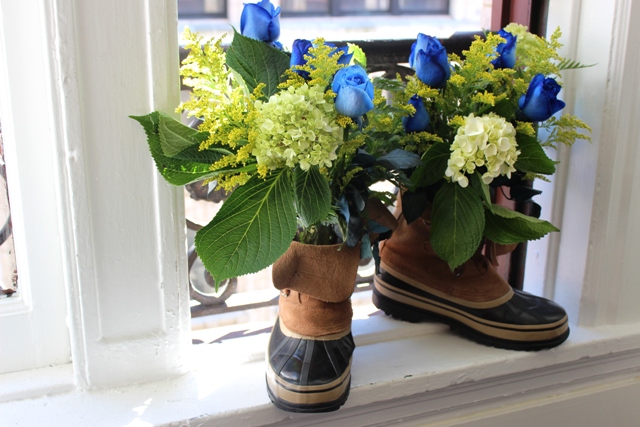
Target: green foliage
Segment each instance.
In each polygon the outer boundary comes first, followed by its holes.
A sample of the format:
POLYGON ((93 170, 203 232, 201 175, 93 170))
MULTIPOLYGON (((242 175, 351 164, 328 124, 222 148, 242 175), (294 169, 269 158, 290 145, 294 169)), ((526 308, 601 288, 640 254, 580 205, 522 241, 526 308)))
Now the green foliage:
POLYGON ((220 210, 209 224, 197 232, 195 240, 196 249, 205 266, 217 283, 229 278, 256 272, 267 267, 280 257, 287 249, 296 232, 296 214, 291 173, 288 169, 283 169, 262 179, 254 175, 246 184, 237 188, 224 203, 220 210))
POLYGON ((445 183, 436 194, 433 203, 431 229, 431 243, 436 254, 448 263, 451 269, 455 269, 471 258, 481 243, 485 222, 484 212, 481 201, 474 189, 470 187, 463 188, 454 183, 445 183))
POLYGON ((143 127, 145 131, 150 151, 158 170, 165 179, 170 183, 174 185, 184 185, 205 179, 216 174, 210 170, 210 163, 203 163, 196 161, 180 159, 176 159, 168 156, 162 150, 160 130, 160 112, 154 112, 144 116, 129 116, 133 119, 139 122, 143 127))
POLYGON ((435 183, 443 178, 450 155, 450 147, 448 144, 440 143, 435 143, 422 155, 423 166, 419 167, 411 176, 411 181, 414 187, 424 187, 435 183))
POLYGON ((349 53, 353 53, 352 62, 361 66, 366 69, 367 65, 367 60, 365 52, 357 45, 352 43, 347 43, 349 49, 349 53))
POLYGON ((158 128, 161 148, 165 156, 181 159, 197 161, 203 163, 212 163, 216 161, 223 155, 231 153, 227 150, 222 148, 210 147, 206 150, 200 150, 201 143, 209 138, 209 132, 200 132, 185 125, 171 117, 161 112, 157 112, 159 121, 158 128))
POLYGON ((525 215, 521 213, 510 210, 498 205, 494 205, 492 210, 485 210, 486 224, 484 235, 489 239, 499 244, 503 244, 507 245, 532 240, 536 240, 541 238, 550 232, 555 232, 559 231, 556 227, 546 221, 525 215))
POLYGON ((569 59, 570 58, 563 58, 558 64, 558 68, 560 71, 587 68, 591 67, 597 65, 595 64, 583 64, 577 61, 569 59))
POLYGON ((528 173, 550 175, 555 173, 555 162, 550 159, 546 154, 536 138, 520 133, 517 136, 518 148, 521 152, 515 164, 515 168, 520 171, 528 173))
POLYGON ((331 192, 328 181, 320 172, 318 166, 312 165, 307 172, 298 167, 294 169, 293 180, 295 191, 295 202, 301 225, 306 228, 316 223, 326 220, 331 209, 331 192))
POLYGON ((482 201, 484 202, 484 206, 488 209, 492 211, 493 209, 493 205, 491 201, 491 196, 489 186, 488 184, 485 184, 478 174, 473 174, 471 178, 471 186, 477 191, 480 196, 482 201))
POLYGON ((590 133, 591 129, 587 124, 575 116, 571 115, 564 115, 559 117, 551 117, 550 119, 543 123, 541 127, 549 131, 549 133, 542 145, 554 148, 557 148, 557 144, 563 144, 571 147, 576 140, 582 140, 591 141, 590 133), (587 132, 580 132, 581 129, 587 132))
POLYGON ((267 98, 278 91, 278 87, 285 79, 283 76, 285 71, 289 68, 289 56, 277 49, 257 40, 252 39, 242 35, 234 30, 234 38, 227 52, 227 62, 228 66, 241 76, 250 93, 252 93, 261 82, 265 84, 264 94, 267 98))
MULTIPOLYGON (((519 122, 518 102, 536 73, 558 77, 561 70, 584 68, 583 64, 559 57, 559 30, 547 40, 533 35, 515 23, 506 28, 518 37, 515 69, 495 69, 491 61, 502 38, 492 33, 476 39, 462 57, 449 55, 453 73, 442 90, 427 86, 416 77, 374 80, 374 108, 361 118, 353 119, 337 114, 331 83, 334 75, 342 67, 334 50, 321 39, 315 39, 304 66, 297 67, 310 73, 306 80, 289 68, 289 55, 264 43, 236 33, 226 53, 222 47, 222 39, 208 40, 186 30, 188 55, 181 69, 184 84, 193 88, 191 98, 178 108, 201 121, 197 131, 160 112, 134 117, 143 127, 153 159, 163 178, 175 185, 214 180, 225 189, 236 188, 210 223, 196 234, 196 246, 205 266, 219 284, 224 279, 261 270, 276 260, 286 250, 300 225, 300 240, 313 244, 336 243, 337 233, 348 246, 363 242, 363 254, 369 254, 365 205, 371 196, 391 203, 390 194, 371 192, 370 185, 384 180, 417 193, 408 193, 403 202, 406 216, 418 217, 426 205, 432 205, 431 242, 437 254, 454 269, 474 255, 484 236, 502 244, 538 238, 556 228, 549 223, 518 214, 491 204, 489 184, 493 179, 511 180, 511 174, 541 177, 555 173, 555 164, 542 149, 589 138, 587 124, 572 116, 553 117, 539 125, 548 137, 541 142, 531 124, 519 122), (413 95, 421 97, 429 116, 429 127, 422 132, 406 133, 402 119, 417 113, 408 102, 413 95)), ((360 47, 349 44, 353 63, 366 67, 366 56, 360 47)))

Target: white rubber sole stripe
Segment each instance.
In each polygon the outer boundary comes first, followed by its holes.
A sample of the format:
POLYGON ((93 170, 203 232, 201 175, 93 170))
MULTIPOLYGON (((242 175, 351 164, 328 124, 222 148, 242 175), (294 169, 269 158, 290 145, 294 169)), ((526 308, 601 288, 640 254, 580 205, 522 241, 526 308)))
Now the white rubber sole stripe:
POLYGON ((269 364, 267 366, 267 385, 274 396, 281 400, 286 401, 289 406, 302 405, 317 405, 334 402, 338 400, 347 393, 350 386, 352 360, 350 360, 348 367, 341 377, 329 383, 315 386, 299 386, 288 383, 277 376, 269 364))

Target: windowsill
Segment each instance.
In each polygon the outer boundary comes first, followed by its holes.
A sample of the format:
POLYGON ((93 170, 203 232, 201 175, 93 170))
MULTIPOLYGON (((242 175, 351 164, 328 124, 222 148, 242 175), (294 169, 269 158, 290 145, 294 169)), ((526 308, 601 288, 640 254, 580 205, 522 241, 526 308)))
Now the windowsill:
POLYGON ((197 419, 199 425, 236 425, 240 418, 248 425, 268 425, 288 420, 287 425, 308 425, 310 416, 317 423, 340 420, 342 425, 364 425, 366 420, 383 424, 398 420, 429 416, 432 421, 450 416, 452 410, 471 413, 512 404, 526 398, 578 391, 602 382, 623 381, 640 370, 640 327, 632 325, 592 329, 573 326, 569 340, 558 348, 537 352, 516 352, 480 346, 449 332, 445 326, 437 324, 407 324, 379 314, 366 319, 357 319, 352 323, 357 346, 354 359, 351 395, 345 406, 337 412, 318 415, 292 414, 280 411, 270 404, 264 385, 264 353, 269 335, 264 333, 227 341, 223 344, 197 345, 193 347, 193 370, 179 378, 113 390, 85 392, 72 391, 72 374, 69 366, 6 375, 2 378, 4 402, 11 392, 14 398, 26 399, 28 391, 40 397, 0 404, 0 418, 9 425, 48 425, 47 420, 64 420, 64 426, 141 425, 160 425, 182 421, 185 426, 197 419))

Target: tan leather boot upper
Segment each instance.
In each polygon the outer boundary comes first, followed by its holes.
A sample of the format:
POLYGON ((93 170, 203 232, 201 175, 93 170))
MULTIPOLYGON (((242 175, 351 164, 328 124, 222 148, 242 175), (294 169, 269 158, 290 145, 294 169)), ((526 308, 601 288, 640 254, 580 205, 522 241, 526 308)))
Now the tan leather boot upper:
POLYGON ((382 268, 406 278, 410 281, 418 283, 426 287, 429 291, 464 301, 475 303, 487 302, 508 297, 512 292, 511 287, 497 272, 484 256, 478 253, 454 272, 451 271, 447 263, 439 258, 434 252, 429 240, 428 212, 410 224, 407 223, 399 208, 396 212, 398 217, 398 227, 393 233, 390 239, 380 243, 380 253, 382 268))
POLYGON ((318 337, 350 331, 352 313, 350 297, 354 290, 360 256, 360 244, 353 248, 339 245, 316 246, 293 242, 288 250, 272 267, 273 286, 282 291, 279 302, 281 322, 291 331, 302 336, 318 337))

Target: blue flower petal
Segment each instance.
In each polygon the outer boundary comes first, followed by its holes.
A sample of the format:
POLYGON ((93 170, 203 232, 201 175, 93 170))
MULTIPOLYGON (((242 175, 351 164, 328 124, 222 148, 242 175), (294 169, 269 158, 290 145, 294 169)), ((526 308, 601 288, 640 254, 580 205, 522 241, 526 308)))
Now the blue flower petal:
POLYGON ((371 97, 365 91, 354 86, 344 86, 339 91, 335 100, 335 106, 337 111, 341 114, 349 117, 354 118, 364 115, 374 107, 371 97))
POLYGON ((430 87, 437 88, 443 87, 448 77, 447 74, 447 70, 443 68, 437 57, 430 56, 424 51, 420 50, 416 56, 415 65, 416 74, 421 81, 430 87))
POLYGON ((280 24, 279 19, 280 11, 279 7, 275 8, 268 0, 264 0, 256 4, 251 3, 245 4, 241 15, 240 26, 241 34, 254 39, 269 43, 275 42, 279 38, 280 32, 280 24))
POLYGON ((409 104, 413 106, 416 111, 414 115, 410 117, 403 117, 402 121, 405 129, 407 133, 415 132, 419 132, 426 131, 430 123, 430 117, 426 109, 422 100, 419 96, 415 95, 409 100, 409 104))

